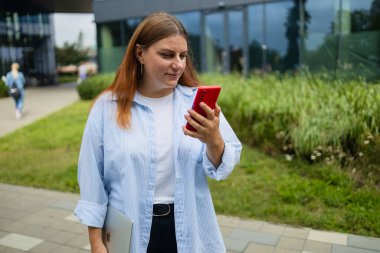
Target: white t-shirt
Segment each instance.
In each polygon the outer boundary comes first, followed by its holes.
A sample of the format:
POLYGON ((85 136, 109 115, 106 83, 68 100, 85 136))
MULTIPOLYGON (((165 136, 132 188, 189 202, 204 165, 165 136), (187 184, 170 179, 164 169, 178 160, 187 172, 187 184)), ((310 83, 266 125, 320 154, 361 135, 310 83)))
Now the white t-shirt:
POLYGON ((146 97, 137 92, 136 95, 141 100, 152 110, 154 117, 156 129, 156 146, 157 158, 155 188, 154 204, 160 203, 165 204, 174 203, 175 175, 175 172, 173 156, 173 142, 172 138, 173 128, 173 114, 174 92, 164 97, 158 98, 152 98, 146 97))

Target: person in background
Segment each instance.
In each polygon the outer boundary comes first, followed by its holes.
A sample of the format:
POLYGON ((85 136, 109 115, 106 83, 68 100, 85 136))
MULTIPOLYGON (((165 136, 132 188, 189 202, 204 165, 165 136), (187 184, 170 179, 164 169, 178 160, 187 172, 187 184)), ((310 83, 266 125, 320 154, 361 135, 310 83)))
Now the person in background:
POLYGON ((198 82, 190 54, 188 35, 182 24, 173 16, 163 11, 147 16, 137 27, 130 41, 113 83, 95 100, 87 121, 83 136, 78 163, 78 180, 80 188, 80 199, 74 211, 80 222, 88 226, 89 236, 92 253, 108 253, 102 239, 102 231, 108 206, 112 206, 131 218, 133 223, 130 253, 184 253, 221 253, 226 251, 218 224, 207 179, 209 177, 219 181, 227 178, 240 159, 241 144, 217 104, 214 111, 203 102, 199 105, 207 114, 206 118, 191 109, 197 89, 198 82), (184 127, 188 121, 197 131, 193 133, 184 127))
POLYGON ((86 62, 80 62, 80 64, 78 68, 78 84, 79 84, 84 80, 87 78, 87 67, 85 63, 86 62))
POLYGON ((15 102, 16 112, 16 118, 19 119, 22 117, 22 114, 24 102, 24 91, 25 79, 23 73, 19 71, 20 67, 18 63, 13 63, 11 66, 11 71, 7 73, 6 78, 6 85, 11 89, 14 83, 17 87, 19 91, 19 95, 17 98, 13 97, 15 102))

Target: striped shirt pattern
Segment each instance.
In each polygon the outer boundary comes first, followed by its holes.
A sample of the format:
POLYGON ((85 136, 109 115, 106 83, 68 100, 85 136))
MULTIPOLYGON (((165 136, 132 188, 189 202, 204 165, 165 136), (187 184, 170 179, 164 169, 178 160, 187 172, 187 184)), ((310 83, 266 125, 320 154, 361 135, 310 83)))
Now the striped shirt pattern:
MULTIPOLYGON (((156 133, 152 111, 135 97, 131 111, 131 127, 126 130, 119 127, 116 122, 116 114, 117 104, 110 93, 104 93, 94 104, 87 121, 83 136, 78 165, 78 180, 80 188, 80 199, 74 213, 84 225, 102 228, 103 226, 108 205, 111 205, 130 217, 134 222, 131 245, 131 253, 137 253, 146 252, 149 240, 155 187, 156 163, 156 133)), ((226 251, 217 221, 207 180, 207 176, 218 181, 228 177, 239 160, 242 146, 222 113, 220 115, 220 130, 225 143, 225 147, 221 163, 218 168, 214 167, 207 156, 205 144, 194 138, 184 135, 182 128, 186 123, 184 116, 191 107, 197 89, 177 85, 174 94, 173 127, 173 156, 175 168, 175 182, 174 211, 178 253, 220 253, 226 251)))

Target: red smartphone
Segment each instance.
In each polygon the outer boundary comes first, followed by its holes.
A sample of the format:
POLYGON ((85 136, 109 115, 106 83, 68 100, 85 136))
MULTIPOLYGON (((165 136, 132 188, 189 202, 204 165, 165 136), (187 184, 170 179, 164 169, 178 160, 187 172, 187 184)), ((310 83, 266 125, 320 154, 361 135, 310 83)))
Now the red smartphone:
MULTIPOLYGON (((206 112, 198 105, 202 102, 206 103, 211 109, 215 109, 215 105, 217 101, 221 88, 220 86, 199 86, 192 106, 192 109, 203 116, 206 117, 206 112)), ((186 127, 186 128, 191 131, 197 131, 188 123, 187 122, 186 127)))

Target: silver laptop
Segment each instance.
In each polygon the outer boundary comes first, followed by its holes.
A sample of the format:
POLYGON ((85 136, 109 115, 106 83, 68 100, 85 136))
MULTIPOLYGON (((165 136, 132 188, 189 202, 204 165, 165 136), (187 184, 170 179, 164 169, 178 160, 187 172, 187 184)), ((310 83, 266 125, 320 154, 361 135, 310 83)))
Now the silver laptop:
POLYGON ((121 212, 112 206, 108 206, 107 215, 106 213, 106 218, 103 230, 103 239, 104 243, 107 247, 108 253, 130 253, 130 248, 132 231, 133 223, 132 219, 121 212))

